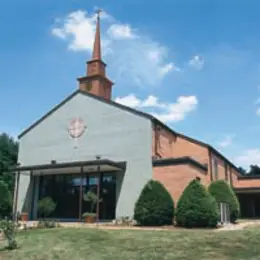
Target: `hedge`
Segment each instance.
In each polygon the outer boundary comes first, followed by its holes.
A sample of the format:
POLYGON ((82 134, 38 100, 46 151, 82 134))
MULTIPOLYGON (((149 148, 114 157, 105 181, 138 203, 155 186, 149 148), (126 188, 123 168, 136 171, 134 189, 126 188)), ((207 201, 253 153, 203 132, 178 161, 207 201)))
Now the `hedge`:
POLYGON ((240 214, 240 207, 239 202, 235 193, 229 184, 224 180, 217 180, 215 181, 214 181, 210 184, 208 189, 211 195, 214 197, 218 204, 221 203, 226 203, 229 205, 230 209, 230 218, 231 222, 235 222, 239 216, 240 214))
POLYGON ((171 196, 164 186, 159 182, 154 180, 150 180, 143 188, 139 197, 135 204, 134 214, 134 218, 139 225, 146 226, 156 226, 169 225, 173 224, 174 210, 174 202, 171 196))
POLYGON ((177 204, 176 213, 176 221, 177 225, 186 227, 190 228, 195 227, 216 227, 219 219, 219 213, 218 206, 216 201, 209 193, 203 185, 197 180, 192 180, 185 189, 180 198, 177 204))

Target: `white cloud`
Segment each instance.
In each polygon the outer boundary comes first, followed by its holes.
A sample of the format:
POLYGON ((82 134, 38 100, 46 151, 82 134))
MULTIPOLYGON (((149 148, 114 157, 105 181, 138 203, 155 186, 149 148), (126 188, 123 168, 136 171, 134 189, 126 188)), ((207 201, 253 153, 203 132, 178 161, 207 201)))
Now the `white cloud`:
POLYGON ((63 30, 59 28, 53 28, 52 30, 52 34, 62 39, 66 39, 66 35, 64 31, 65 30, 63 30))
POLYGON ((108 28, 107 32, 111 38, 118 39, 132 39, 136 37, 133 32, 131 27, 129 26, 131 25, 123 24, 113 24, 108 28))
POLYGON ((176 71, 180 71, 180 68, 174 65, 174 63, 169 63, 159 69, 159 74, 162 78, 163 77, 171 71, 173 70, 176 71))
POLYGON ((165 108, 166 106, 166 104, 162 103, 161 104, 158 100, 158 97, 156 97, 151 95, 147 97, 142 103, 142 107, 159 108, 165 108))
POLYGON ((256 112, 257 116, 260 116, 260 108, 257 108, 256 112))
MULTIPOLYGON (((259 106, 256 110, 256 115, 259 116, 260 116, 260 108, 259 106)), ((260 98, 258 98, 255 102, 256 105, 259 105, 260 103, 260 98)))
POLYGON ((235 161, 237 165, 245 167, 249 168, 248 167, 253 164, 260 165, 260 149, 256 148, 254 149, 250 149, 245 151, 240 155, 236 157, 235 157, 234 161, 235 161))
MULTIPOLYGON (((102 52, 106 61, 109 65, 109 69, 111 69, 110 77, 119 84, 121 81, 140 86, 158 86, 167 74, 171 72, 180 70, 173 62, 167 61, 168 57, 168 49, 164 46, 151 38, 143 34, 137 29, 133 30, 131 25, 118 21, 109 14, 105 13, 101 13, 101 17, 103 21, 101 25, 102 41, 102 52)), ((69 50, 76 51, 86 51, 91 53, 92 49, 95 30, 95 15, 79 10, 69 14, 63 19, 57 19, 53 29, 52 34, 62 40, 67 42, 69 50)))
POLYGON ((184 119, 191 111, 195 110, 198 104, 198 100, 197 100, 196 96, 182 96, 177 99, 177 102, 169 104, 163 112, 159 113, 153 113, 153 115, 163 122, 171 122, 180 121, 184 119))
POLYGON ((64 40, 68 40, 69 42, 68 48, 74 51, 85 50, 92 51, 93 42, 95 31, 95 16, 87 17, 87 13, 83 11, 79 10, 69 14, 62 22, 62 27, 54 27, 52 30, 52 34, 64 40))
POLYGON ((223 140, 221 140, 218 144, 218 146, 224 148, 230 146, 233 142, 234 137, 235 139, 235 135, 226 135, 223 140))
POLYGON ((140 106, 140 105, 142 101, 135 96, 134 94, 131 94, 127 96, 121 98, 121 97, 116 98, 115 101, 116 102, 123 105, 133 108, 141 107, 140 106))
POLYGON ((152 115, 156 117, 163 122, 167 123, 180 121, 184 119, 191 111, 195 110, 198 104, 198 100, 197 100, 196 96, 180 96, 175 103, 170 103, 160 102, 157 97, 153 96, 148 96, 146 99, 142 100, 138 98, 133 94, 121 98, 119 97, 114 100, 121 104, 134 108, 151 108, 155 109, 156 108, 160 110, 160 112, 151 112, 152 115))
POLYGON ((203 69, 204 65, 204 59, 198 55, 194 55, 196 56, 193 56, 189 62, 189 66, 190 66, 198 70, 199 70, 203 69))

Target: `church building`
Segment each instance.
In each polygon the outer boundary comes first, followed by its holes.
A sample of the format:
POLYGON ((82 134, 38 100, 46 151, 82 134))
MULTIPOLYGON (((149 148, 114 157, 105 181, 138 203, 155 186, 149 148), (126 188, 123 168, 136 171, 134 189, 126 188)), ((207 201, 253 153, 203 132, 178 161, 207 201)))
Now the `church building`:
POLYGON ((210 145, 179 133, 173 130, 153 116, 117 103, 111 99, 113 87, 113 82, 106 76, 106 65, 102 59, 101 50, 100 27, 100 19, 98 14, 92 58, 87 63, 86 76, 78 78, 78 89, 19 135, 19 145, 18 166, 13 170, 16 177, 13 210, 15 217, 18 212, 28 214, 29 221, 39 219, 37 204, 42 198, 50 197, 56 202, 56 208, 50 217, 66 221, 81 221, 83 212, 91 212, 91 204, 83 199, 86 192, 92 190, 100 199, 95 208, 97 215, 97 221, 106 221, 125 216, 132 217, 135 203, 148 180, 153 179, 160 181, 170 193, 176 203, 185 188, 191 180, 197 178, 207 187, 211 181, 218 179, 226 179, 235 190, 240 202, 242 215, 248 217, 260 216, 260 178, 244 177, 233 163, 210 145))

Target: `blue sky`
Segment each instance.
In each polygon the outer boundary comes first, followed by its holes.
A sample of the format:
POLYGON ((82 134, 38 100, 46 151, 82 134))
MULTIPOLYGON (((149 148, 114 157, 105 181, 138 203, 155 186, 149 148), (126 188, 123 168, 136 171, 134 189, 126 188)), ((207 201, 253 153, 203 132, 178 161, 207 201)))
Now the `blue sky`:
POLYGON ((114 1, 46 0, 33 1, 29 0, 20 1, 9 0, 0 2, 0 29, 1 33, 0 50, 0 103, 1 119, 0 130, 15 136, 71 93, 77 89, 76 78, 85 74, 85 63, 90 57, 95 22, 93 12, 97 6, 104 10, 101 23, 104 60, 108 65, 107 75, 116 83, 113 90, 113 99, 124 104, 152 113, 174 129, 188 135, 211 144, 236 163, 245 167, 252 163, 260 165, 260 55, 259 12, 260 4, 255 1, 225 1, 163 0, 159 2, 135 0, 114 1))

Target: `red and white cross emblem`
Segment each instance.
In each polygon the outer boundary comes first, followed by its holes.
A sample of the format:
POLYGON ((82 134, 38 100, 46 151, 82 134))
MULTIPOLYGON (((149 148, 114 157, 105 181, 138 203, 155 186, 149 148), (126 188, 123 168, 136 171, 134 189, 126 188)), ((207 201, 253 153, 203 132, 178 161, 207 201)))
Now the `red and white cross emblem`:
POLYGON ((84 133, 86 126, 84 125, 84 121, 80 118, 79 117, 74 119, 69 123, 69 127, 68 129, 69 133, 72 138, 78 138, 84 133))

